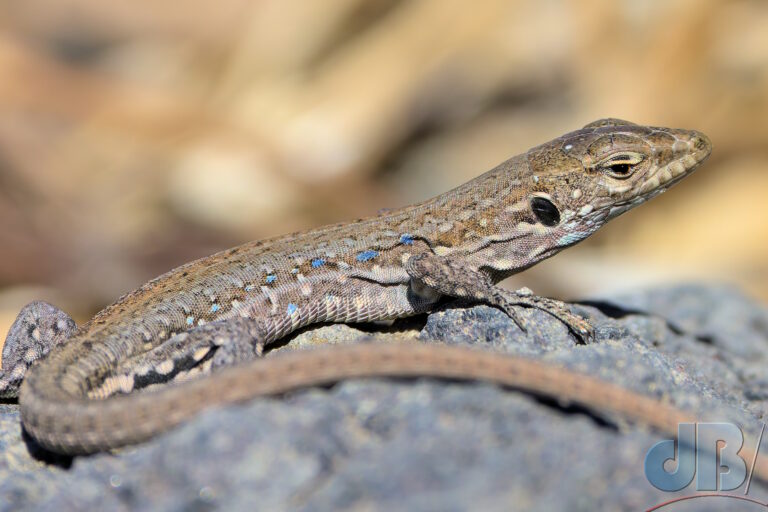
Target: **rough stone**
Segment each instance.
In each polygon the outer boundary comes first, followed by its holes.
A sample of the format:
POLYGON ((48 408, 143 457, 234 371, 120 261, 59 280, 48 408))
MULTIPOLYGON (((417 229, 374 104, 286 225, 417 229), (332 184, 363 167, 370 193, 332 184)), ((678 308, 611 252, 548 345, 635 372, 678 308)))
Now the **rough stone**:
MULTIPOLYGON (((151 510, 441 510, 640 510, 695 490, 671 494, 654 489, 645 478, 643 464, 646 451, 665 436, 617 418, 481 383, 466 384, 422 379, 412 381, 371 379, 344 382, 329 388, 303 390, 278 399, 258 399, 248 404, 209 410, 184 426, 146 443, 117 453, 75 458, 41 458, 21 437, 17 405, 0 404, 0 511, 151 510)), ((768 352, 768 308, 728 287, 689 285, 596 299, 577 306, 597 326, 596 343, 579 347, 561 324, 540 311, 520 311, 528 329, 525 334, 500 311, 486 306, 465 307, 454 303, 433 314, 387 328, 364 328, 385 339, 392 329, 423 341, 486 345, 489 349, 547 360, 672 403, 707 418, 734 421, 743 426, 746 438, 756 439, 766 405, 765 357, 768 352)), ((344 343, 361 335, 357 328, 329 326, 299 334, 290 344, 316 344, 321 337, 344 343)), ((766 500, 767 490, 753 481, 749 497, 766 500)), ((723 509, 723 502, 699 500, 695 509, 723 509)))

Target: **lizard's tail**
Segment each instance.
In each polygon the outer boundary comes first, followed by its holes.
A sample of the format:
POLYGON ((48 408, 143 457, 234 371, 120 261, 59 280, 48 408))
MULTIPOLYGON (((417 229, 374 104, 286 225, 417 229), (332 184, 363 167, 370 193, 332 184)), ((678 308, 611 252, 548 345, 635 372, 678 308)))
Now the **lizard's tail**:
MULTIPOLYGON (((349 378, 388 376, 403 377, 430 377, 463 380, 483 380, 564 402, 577 404, 596 412, 614 414, 640 424, 645 424, 672 436, 676 435, 679 423, 696 421, 695 417, 658 401, 592 377, 524 357, 504 355, 482 350, 441 345, 411 344, 359 344, 293 352, 257 360, 202 379, 175 384, 127 395, 120 395, 101 400, 49 398, 39 392, 33 379, 24 381, 20 397, 22 420, 26 431, 44 447, 56 452, 73 454, 94 452, 140 442, 175 426, 214 404, 239 402, 261 396, 278 394, 309 386, 326 384, 349 378)), ((768 465, 759 463, 755 473, 763 479, 768 478, 768 465)), ((755 453, 742 453, 749 461, 755 453)))

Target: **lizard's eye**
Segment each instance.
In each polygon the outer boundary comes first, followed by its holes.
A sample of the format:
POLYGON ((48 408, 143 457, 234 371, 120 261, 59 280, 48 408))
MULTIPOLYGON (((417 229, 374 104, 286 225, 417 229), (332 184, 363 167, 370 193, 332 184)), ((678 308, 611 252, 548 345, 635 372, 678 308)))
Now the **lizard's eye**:
POLYGON ((632 175, 636 167, 643 159, 642 155, 635 153, 624 153, 620 154, 614 155, 605 161, 599 164, 599 168, 604 172, 614 178, 619 179, 625 179, 632 175))
POLYGON ((557 207, 549 200, 543 197, 535 196, 530 201, 531 208, 538 221, 544 225, 549 227, 557 225, 560 221, 560 213, 557 207))
POLYGON ((613 164, 609 167, 612 174, 621 176, 628 175, 631 169, 631 165, 624 163, 617 164, 613 164))

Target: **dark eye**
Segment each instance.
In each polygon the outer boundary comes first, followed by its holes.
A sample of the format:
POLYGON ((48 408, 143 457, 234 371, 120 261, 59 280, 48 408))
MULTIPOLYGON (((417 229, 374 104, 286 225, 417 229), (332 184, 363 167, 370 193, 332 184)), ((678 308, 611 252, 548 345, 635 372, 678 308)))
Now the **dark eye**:
POLYGON ((599 168, 614 178, 621 179, 627 178, 632 175, 636 167, 643 159, 643 155, 636 153, 624 153, 616 155, 599 165, 599 168))
POLYGON ((547 226, 556 226, 560 221, 560 213, 556 206, 548 199, 541 197, 533 197, 530 202, 531 208, 538 221, 547 226))
POLYGON ((621 176, 626 176, 630 173, 632 166, 627 163, 616 163, 618 164, 613 164, 609 166, 609 168, 613 174, 621 176))

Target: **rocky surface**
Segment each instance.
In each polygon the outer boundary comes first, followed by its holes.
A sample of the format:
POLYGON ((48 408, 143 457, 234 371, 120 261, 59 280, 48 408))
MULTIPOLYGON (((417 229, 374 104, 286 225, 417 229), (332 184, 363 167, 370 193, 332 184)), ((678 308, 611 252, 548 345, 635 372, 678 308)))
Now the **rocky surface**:
MULTIPOLYGON (((428 380, 400 381, 377 379, 344 382, 330 388, 305 390, 279 399, 260 399, 245 405, 210 410, 184 426, 147 443, 118 453, 69 459, 46 456, 21 437, 17 405, 0 405, 0 511, 68 511, 94 509, 117 510, 387 510, 551 510, 642 509, 678 496, 696 494, 694 489, 668 494, 653 488, 644 477, 643 460, 648 449, 665 436, 617 418, 481 383, 466 384, 428 380)), ((665 400, 710 419, 731 420, 743 426, 748 443, 759 434, 766 398, 765 358, 768 353, 768 309, 729 287, 697 285, 660 289, 591 301, 577 307, 597 325, 597 343, 578 347, 561 324, 540 311, 521 311, 531 327, 525 335, 498 309, 451 304, 438 313, 379 329, 376 337, 388 337, 391 330, 420 340, 482 345, 490 349, 547 360, 665 400)), ((341 343, 359 337, 359 330, 344 326, 328 326, 302 333, 283 349, 328 339, 341 343)), ((676 510, 733 507, 739 502, 713 498, 677 505, 676 510)), ((766 500, 768 489, 753 481, 749 497, 766 500)))

